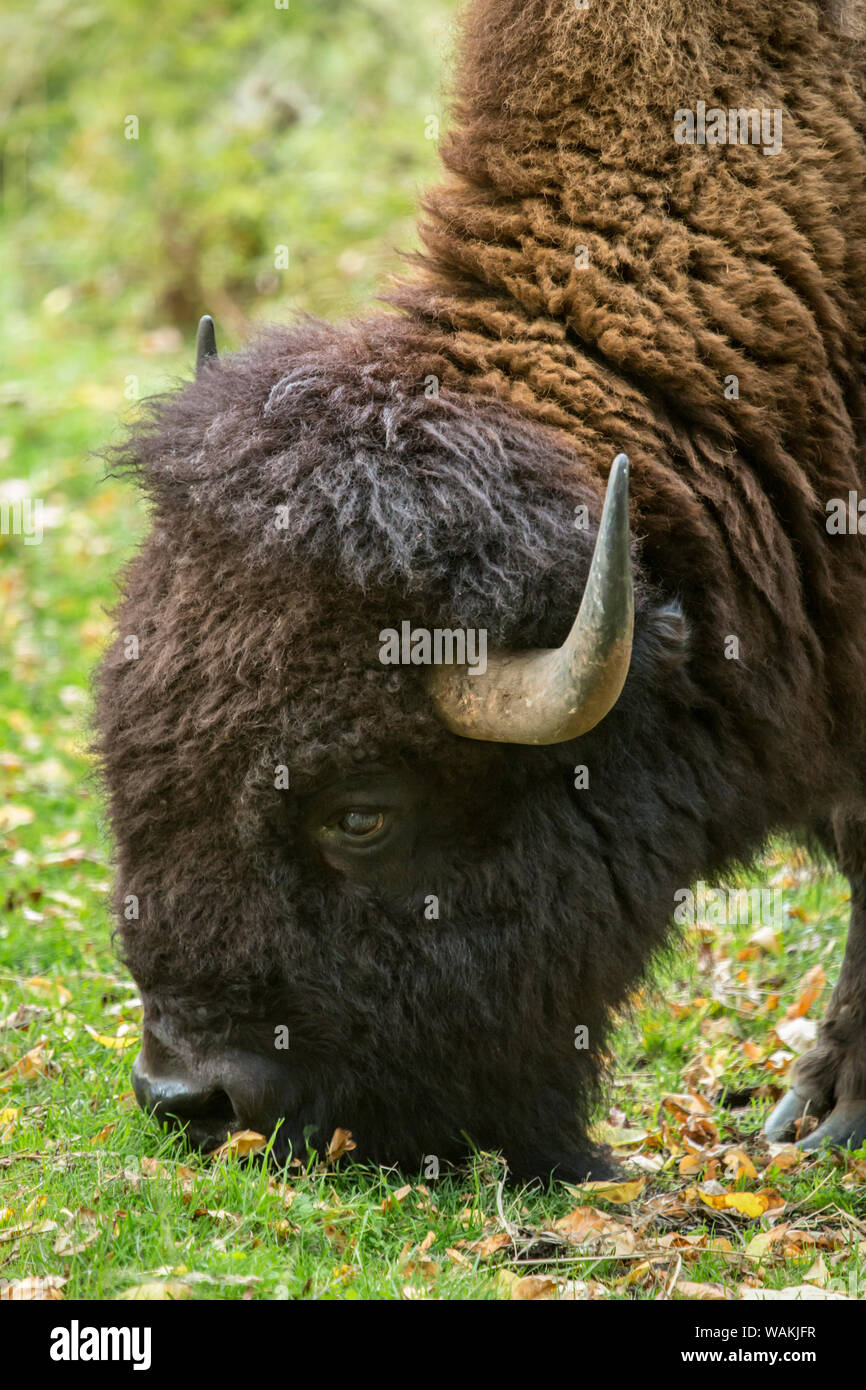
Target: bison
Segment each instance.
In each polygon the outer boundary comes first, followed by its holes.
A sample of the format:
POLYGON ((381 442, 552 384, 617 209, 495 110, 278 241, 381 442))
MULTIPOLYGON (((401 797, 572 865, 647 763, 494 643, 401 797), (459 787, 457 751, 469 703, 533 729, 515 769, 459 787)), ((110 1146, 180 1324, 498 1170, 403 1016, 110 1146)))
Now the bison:
POLYGON ((207 1147, 238 1127, 273 1133, 277 1159, 325 1145, 337 1126, 351 1130, 361 1159, 412 1166, 462 1157, 469 1143, 502 1151, 521 1180, 602 1176, 608 1162, 587 1131, 607 1068, 610 1022, 670 933, 682 888, 753 858, 773 832, 792 832, 828 851, 851 880, 852 916, 845 962, 818 1039, 767 1131, 790 1135, 806 1110, 821 1120, 807 1145, 866 1139, 866 584, 865 501, 866 70, 861 9, 845 0, 728 0, 473 0, 466 15, 444 181, 425 198, 420 252, 381 308, 336 327, 310 319, 261 333, 243 352, 217 358, 210 319, 203 322, 196 379, 147 405, 114 460, 137 475, 153 509, 150 533, 124 578, 116 637, 99 671, 99 741, 118 856, 116 903, 122 952, 144 996, 144 1039, 133 1077, 139 1102, 207 1147))

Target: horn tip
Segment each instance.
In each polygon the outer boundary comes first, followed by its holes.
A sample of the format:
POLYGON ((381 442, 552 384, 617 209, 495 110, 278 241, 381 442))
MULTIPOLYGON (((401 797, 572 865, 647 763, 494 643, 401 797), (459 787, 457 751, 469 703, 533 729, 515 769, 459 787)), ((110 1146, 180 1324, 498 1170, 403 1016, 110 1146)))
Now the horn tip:
POLYGON ((214 320, 210 314, 203 314, 199 320, 196 339, 196 374, 200 371, 203 364, 207 359, 218 357, 214 320))

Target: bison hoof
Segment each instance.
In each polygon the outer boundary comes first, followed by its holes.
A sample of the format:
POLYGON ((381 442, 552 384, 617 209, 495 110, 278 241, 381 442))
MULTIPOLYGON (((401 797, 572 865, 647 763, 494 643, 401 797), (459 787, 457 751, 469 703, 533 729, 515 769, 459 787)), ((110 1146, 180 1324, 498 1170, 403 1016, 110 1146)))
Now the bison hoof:
POLYGON ((801 1119, 809 1112, 810 1104, 808 1099, 792 1088, 782 1097, 766 1120, 763 1127, 763 1136, 768 1142, 781 1143, 796 1139, 797 1121, 801 1119))
MULTIPOLYGON (((857 1148, 866 1142, 866 1100, 839 1102, 817 1127, 797 1142, 801 1150, 814 1151, 825 1145, 857 1148)), ((805 1096, 792 1087, 779 1102, 764 1123, 763 1137, 770 1142, 785 1142, 797 1140, 797 1122, 809 1115, 816 1115, 815 1108, 805 1096)))
POLYGON ((814 1151, 827 1144, 837 1147, 858 1148, 866 1142, 866 1100, 840 1101, 819 1126, 799 1142, 798 1147, 803 1150, 814 1151))

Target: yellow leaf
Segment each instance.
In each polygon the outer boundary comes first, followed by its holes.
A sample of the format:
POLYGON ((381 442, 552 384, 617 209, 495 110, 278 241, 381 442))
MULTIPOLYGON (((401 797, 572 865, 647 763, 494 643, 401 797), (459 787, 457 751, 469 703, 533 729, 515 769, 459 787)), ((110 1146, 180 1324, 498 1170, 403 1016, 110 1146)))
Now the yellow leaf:
POLYGON ((614 1148, 623 1148, 636 1146, 646 1141, 649 1136, 648 1131, 644 1129, 619 1127, 605 1123, 601 1123, 592 1126, 592 1137, 601 1143, 605 1143, 614 1148))
POLYGON ((139 1045, 140 1040, 136 1035, 119 1037, 114 1035, 101 1034, 85 1023, 85 1030, 103 1047, 116 1050, 123 1050, 139 1045))
POLYGON ((765 1190, 757 1193, 738 1192, 715 1194, 698 1190, 698 1195, 705 1204, 716 1210, 732 1210, 751 1219, 756 1219, 764 1214, 771 1206, 770 1194, 765 1190))
POLYGON ((788 1229, 788 1225, 784 1224, 765 1231, 761 1231, 749 1241, 745 1248, 745 1254, 753 1258, 763 1258, 770 1250, 773 1244, 784 1237, 788 1229))
POLYGON ((652 1263, 649 1261, 641 1261, 630 1269, 628 1273, 613 1282, 618 1287, 627 1287, 642 1280, 646 1275, 652 1271, 652 1263))

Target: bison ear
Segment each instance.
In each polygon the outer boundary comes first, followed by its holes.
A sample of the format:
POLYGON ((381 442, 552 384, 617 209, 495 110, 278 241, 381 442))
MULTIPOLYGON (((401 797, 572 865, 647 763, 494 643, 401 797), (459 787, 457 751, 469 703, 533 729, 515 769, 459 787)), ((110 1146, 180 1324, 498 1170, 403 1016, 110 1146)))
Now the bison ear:
POLYGON ((866 0, 821 0, 821 7, 831 30, 842 37, 853 39, 866 40, 866 0))

